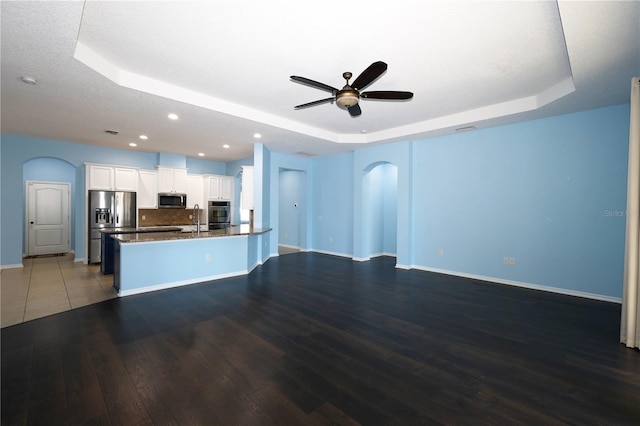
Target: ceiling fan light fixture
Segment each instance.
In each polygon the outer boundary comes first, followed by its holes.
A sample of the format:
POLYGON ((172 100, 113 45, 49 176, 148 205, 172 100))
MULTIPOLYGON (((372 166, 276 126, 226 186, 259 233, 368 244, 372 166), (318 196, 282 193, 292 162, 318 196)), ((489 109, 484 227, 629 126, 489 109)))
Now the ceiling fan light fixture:
POLYGON ((343 90, 338 92, 336 96, 336 102, 340 107, 347 108, 353 106, 357 104, 359 100, 359 95, 357 91, 353 90, 343 90))

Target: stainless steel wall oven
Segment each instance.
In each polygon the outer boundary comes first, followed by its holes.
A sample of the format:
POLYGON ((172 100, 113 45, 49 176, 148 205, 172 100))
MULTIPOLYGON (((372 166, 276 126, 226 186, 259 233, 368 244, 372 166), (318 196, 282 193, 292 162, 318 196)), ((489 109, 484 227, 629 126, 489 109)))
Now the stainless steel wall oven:
POLYGON ((222 229, 230 226, 230 203, 221 201, 208 201, 208 230, 222 229))

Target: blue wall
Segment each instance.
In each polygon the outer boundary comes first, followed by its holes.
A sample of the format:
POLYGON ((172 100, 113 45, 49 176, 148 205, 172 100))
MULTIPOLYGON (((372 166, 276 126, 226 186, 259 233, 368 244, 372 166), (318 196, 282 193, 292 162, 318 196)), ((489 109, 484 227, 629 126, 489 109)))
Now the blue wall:
POLYGON ((314 160, 314 229, 312 246, 317 250, 351 255, 357 259, 366 259, 381 246, 371 245, 371 239, 380 237, 366 228, 371 209, 378 209, 370 200, 371 173, 382 163, 397 165, 397 258, 398 266, 440 271, 535 287, 552 287, 562 292, 621 298, 625 218, 610 212, 625 211, 629 115, 629 105, 621 105, 427 140, 398 143, 359 150, 352 154, 314 160), (353 246, 347 241, 329 244, 327 240, 332 233, 347 234, 353 229, 353 246), (505 257, 514 259, 515 265, 504 264, 505 257))
POLYGON ((628 106, 622 105, 418 142, 414 146, 414 190, 412 194, 415 221, 414 228, 413 263, 421 266, 621 298, 625 218, 608 216, 606 210, 625 210, 629 114, 628 106), (515 265, 504 265, 504 257, 515 258, 515 265))

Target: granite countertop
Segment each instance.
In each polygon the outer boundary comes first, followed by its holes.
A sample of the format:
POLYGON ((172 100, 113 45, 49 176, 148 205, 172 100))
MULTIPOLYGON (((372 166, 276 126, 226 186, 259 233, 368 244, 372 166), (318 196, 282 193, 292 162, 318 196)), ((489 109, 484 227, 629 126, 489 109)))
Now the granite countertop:
POLYGON ((120 228, 105 228, 100 230, 101 233, 106 234, 124 234, 147 233, 170 232, 182 231, 182 228, 178 226, 156 226, 154 227, 146 227, 128 228, 124 227, 120 228))
POLYGON ((271 230, 271 228, 258 228, 250 229, 249 225, 238 225, 223 229, 206 231, 166 232, 125 233, 115 233, 112 238, 122 243, 151 242, 196 239, 206 238, 227 237, 253 235, 257 235, 265 233, 271 230))

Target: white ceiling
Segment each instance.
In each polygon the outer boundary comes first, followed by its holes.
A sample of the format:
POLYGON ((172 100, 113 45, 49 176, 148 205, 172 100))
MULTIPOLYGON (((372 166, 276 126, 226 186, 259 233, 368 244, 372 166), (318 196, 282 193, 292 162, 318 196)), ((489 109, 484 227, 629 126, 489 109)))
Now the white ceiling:
POLYGON ((78 1, 1 1, 1 92, 2 132, 152 152, 167 152, 219 161, 229 161, 253 155, 254 132, 263 134, 261 141, 273 152, 329 155, 402 139, 420 139, 455 133, 455 129, 472 125, 479 128, 628 102, 631 78, 640 74, 640 2, 596 1, 502 1, 324 1, 312 6, 294 0, 240 1, 78 1), (293 106, 329 97, 329 93, 290 81, 289 75, 303 76, 341 89, 343 71, 357 75, 375 60, 387 62, 389 70, 366 90, 412 90, 414 99, 400 102, 361 100, 362 116, 353 117, 333 103, 294 111, 293 106), (21 75, 37 79, 37 85, 24 84, 21 75), (176 122, 165 118, 170 111, 181 117, 176 122), (146 142, 138 139, 140 133, 150 136, 146 142), (120 131, 116 136, 105 133, 106 129, 120 131))

